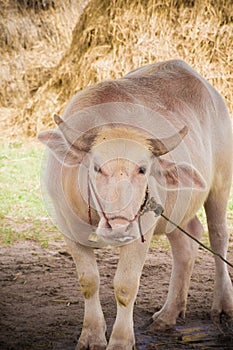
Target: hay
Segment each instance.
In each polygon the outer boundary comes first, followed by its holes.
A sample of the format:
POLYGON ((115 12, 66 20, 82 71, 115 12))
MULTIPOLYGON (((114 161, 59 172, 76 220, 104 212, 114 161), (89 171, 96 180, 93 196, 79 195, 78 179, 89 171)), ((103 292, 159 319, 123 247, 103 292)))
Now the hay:
POLYGON ((57 65, 69 46, 72 39, 72 31, 82 10, 81 5, 74 0, 0 0, 0 70, 1 74, 0 85, 0 120, 5 132, 7 136, 25 135, 29 135, 30 125, 36 122, 33 116, 24 116, 23 111, 25 107, 34 97, 38 89, 46 83, 52 76, 57 65))
MULTIPOLYGON (((17 113, 21 113, 22 117, 11 115, 9 126, 11 130, 21 127, 27 135, 33 136, 40 130, 49 126, 51 122, 51 116, 54 112, 61 113, 70 97, 79 90, 104 79, 120 77, 130 70, 142 65, 153 62, 174 58, 181 58, 190 64, 212 83, 225 98, 231 114, 233 114, 233 80, 232 76, 233 58, 233 5, 231 0, 164 0, 160 1, 152 0, 147 1, 129 0, 92 0, 88 4, 77 23, 73 32, 72 41, 65 54, 60 53, 59 58, 62 57, 56 68, 51 70, 49 66, 33 78, 35 92, 32 99, 26 100, 23 95, 21 104, 17 104, 17 113), (46 84, 40 79, 44 75, 46 84)), ((40 55, 46 59, 46 54, 42 49, 40 55)), ((27 69, 27 73, 30 77, 34 74, 27 69)), ((27 82, 31 79, 27 78, 27 82)))

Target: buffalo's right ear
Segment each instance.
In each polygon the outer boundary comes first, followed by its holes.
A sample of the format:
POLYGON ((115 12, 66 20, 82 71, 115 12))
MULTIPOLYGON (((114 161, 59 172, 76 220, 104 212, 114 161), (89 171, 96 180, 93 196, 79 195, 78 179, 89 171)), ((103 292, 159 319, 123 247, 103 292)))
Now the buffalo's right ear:
POLYGON ((86 154, 86 152, 80 150, 75 147, 74 147, 67 142, 59 130, 45 130, 47 131, 40 132, 38 135, 38 140, 45 144, 51 151, 58 160, 62 163, 68 166, 76 166, 81 163, 84 158, 86 154))

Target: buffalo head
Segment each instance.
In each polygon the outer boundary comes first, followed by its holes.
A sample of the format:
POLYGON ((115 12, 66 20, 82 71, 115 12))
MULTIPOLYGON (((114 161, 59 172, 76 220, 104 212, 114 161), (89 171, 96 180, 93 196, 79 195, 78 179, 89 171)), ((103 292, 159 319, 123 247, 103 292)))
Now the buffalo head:
POLYGON ((39 140, 46 144, 58 160, 66 167, 76 167, 80 169, 80 164, 84 163, 87 170, 88 184, 93 205, 99 216, 99 221, 96 233, 101 239, 110 244, 115 240, 123 244, 139 238, 138 215, 141 207, 144 202, 149 183, 149 179, 152 175, 158 180, 158 184, 164 186, 169 190, 189 186, 190 182, 194 188, 201 188, 205 185, 199 173, 192 167, 184 163, 180 165, 165 160, 160 157, 176 148, 182 141, 188 131, 186 126, 169 137, 160 139, 151 137, 136 128, 119 125, 113 125, 91 129, 79 137, 70 124, 55 114, 54 119, 59 129, 45 131, 39 134, 39 140))

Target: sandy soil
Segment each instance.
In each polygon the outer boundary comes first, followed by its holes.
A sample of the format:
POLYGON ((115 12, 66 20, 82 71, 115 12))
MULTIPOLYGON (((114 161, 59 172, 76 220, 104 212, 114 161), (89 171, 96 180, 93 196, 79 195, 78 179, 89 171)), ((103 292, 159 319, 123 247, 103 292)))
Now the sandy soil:
MULTIPOLYGON (((17 243, 10 247, 0 247, 0 285, 1 289, 0 300, 0 350, 37 350, 41 349, 68 350, 74 349, 76 342, 81 330, 83 314, 83 300, 78 283, 74 264, 63 242, 53 242, 48 249, 44 249, 31 240, 17 243)), ((170 253, 162 249, 151 249, 144 267, 141 281, 141 285, 136 303, 134 316, 137 345, 138 350, 162 349, 233 349, 233 326, 224 317, 220 325, 213 325, 209 318, 212 296, 214 270, 213 257, 200 249, 191 283, 185 322, 180 319, 173 331, 156 334, 151 334, 147 329, 143 329, 143 325, 149 320, 153 313, 161 307, 166 297, 171 269, 171 260, 170 253)), ((96 254, 99 262, 101 277, 101 299, 108 327, 108 338, 113 324, 116 310, 112 282, 118 258, 117 250, 97 250, 96 254)), ((233 270, 230 275, 233 279, 233 270)))

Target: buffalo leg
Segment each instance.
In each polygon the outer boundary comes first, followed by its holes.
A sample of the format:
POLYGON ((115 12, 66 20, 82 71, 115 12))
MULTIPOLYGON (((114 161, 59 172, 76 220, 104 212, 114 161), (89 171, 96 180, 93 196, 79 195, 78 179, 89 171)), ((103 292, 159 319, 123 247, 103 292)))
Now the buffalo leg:
MULTIPOLYGON (((168 295, 165 303, 161 310, 153 315, 153 322, 150 328, 157 330, 170 328, 175 325, 178 316, 185 317, 187 298, 190 281, 198 246, 197 244, 183 233, 177 229, 167 235, 171 246, 173 259, 173 263, 168 295)), ((184 227, 188 232, 197 238, 200 238, 203 231, 202 225, 196 216, 184 227)))
POLYGON ((84 296, 85 304, 85 308, 82 332, 77 345, 76 350, 82 350, 86 349, 93 350, 101 350, 106 349, 107 342, 105 336, 106 326, 99 298, 99 286, 100 282, 98 269, 95 256, 93 249, 75 243, 66 238, 66 242, 77 268, 79 282, 84 296))
MULTIPOLYGON (((228 188, 221 188, 221 190, 212 190, 205 204, 205 208, 207 217, 210 241, 212 249, 226 258, 227 254, 228 242, 229 237, 226 220, 227 199, 229 194, 230 182, 228 188)), ((233 290, 231 280, 228 271, 227 266, 219 257, 215 256, 215 263, 216 267, 215 276, 214 297, 212 306, 211 315, 214 321, 218 320, 221 313, 223 312, 233 319, 233 290)), ((226 187, 227 181, 227 176, 224 183, 224 187, 226 187)))
POLYGON ((146 240, 143 244, 140 239, 130 244, 124 246, 120 248, 119 262, 114 280, 114 286, 115 296, 117 303, 117 314, 116 318, 107 350, 131 350, 135 343, 133 324, 133 312, 134 304, 137 294, 142 270, 153 232, 152 230, 145 236, 146 240))

